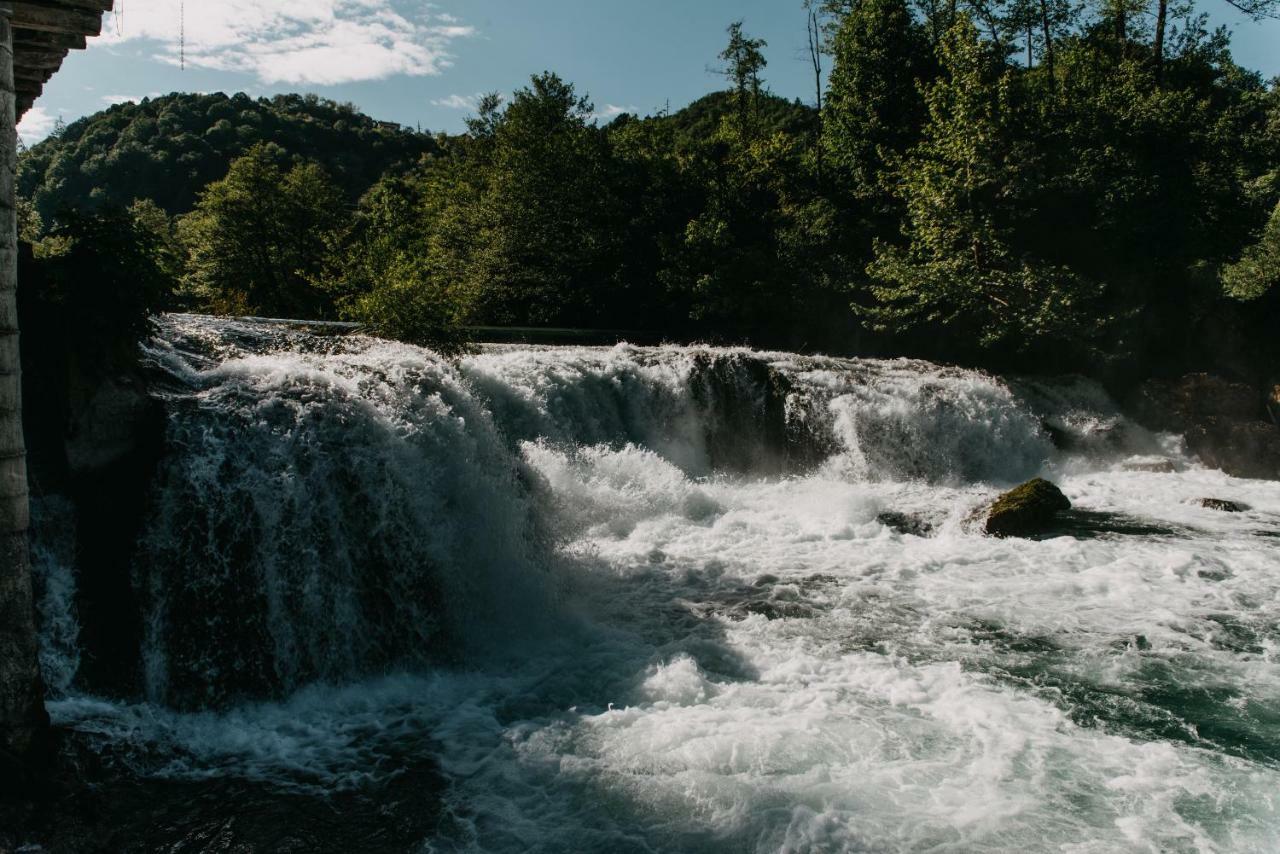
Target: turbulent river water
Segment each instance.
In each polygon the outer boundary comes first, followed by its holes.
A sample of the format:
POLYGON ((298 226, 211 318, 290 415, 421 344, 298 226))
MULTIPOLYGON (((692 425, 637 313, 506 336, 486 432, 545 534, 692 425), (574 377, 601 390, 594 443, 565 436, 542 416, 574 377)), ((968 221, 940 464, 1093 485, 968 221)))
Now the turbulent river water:
MULTIPOLYGON (((235 811, 171 850, 317 850, 490 851, 594 852, 743 851, 1274 852, 1280 840, 1280 483, 1232 479, 1184 457, 1176 440, 1129 424, 1100 389, 1084 381, 1027 382, 912 361, 851 360, 701 347, 557 348, 494 346, 452 362, 417 348, 357 336, 333 337, 267 324, 170 315, 145 349, 167 417, 165 444, 131 574, 142 626, 136 697, 93 696, 80 686, 76 567, 63 507, 39 506, 36 557, 51 715, 136 779, 197 791, 250 791, 235 811), (1055 535, 1033 540, 984 538, 968 518, 1003 488, 1039 473, 1058 482, 1077 508, 1055 535), (247 820, 248 802, 277 802, 330 835, 268 839, 284 819, 247 820), (1196 504, 1206 496, 1245 503, 1247 512, 1223 514, 1196 504), (1132 470, 1162 458, 1177 471, 1132 470)), ((216 813, 227 802, 194 798, 188 809, 216 813)))

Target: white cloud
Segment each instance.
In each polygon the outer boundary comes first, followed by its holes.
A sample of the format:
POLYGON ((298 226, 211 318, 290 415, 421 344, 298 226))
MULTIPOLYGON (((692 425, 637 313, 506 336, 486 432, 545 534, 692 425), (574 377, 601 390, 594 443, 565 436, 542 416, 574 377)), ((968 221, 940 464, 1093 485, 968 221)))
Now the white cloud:
POLYGON ((437 106, 451 109, 466 110, 472 110, 476 109, 480 95, 470 95, 452 94, 446 97, 431 100, 431 104, 437 106))
POLYGON ((624 113, 630 113, 634 114, 638 113, 638 108, 631 106, 620 106, 612 104, 606 104, 603 109, 598 109, 592 114, 592 118, 604 120, 611 120, 624 113))
POLYGON ((115 105, 133 102, 137 102, 141 100, 138 96, 124 95, 106 95, 101 98, 101 102, 111 105, 115 105))
POLYGON ((17 127, 17 132, 25 144, 29 146, 41 141, 51 133, 56 125, 58 117, 38 105, 28 110, 17 127))
MULTIPOLYGON (((191 67, 253 74, 264 84, 308 84, 327 85, 386 78, 398 74, 417 76, 438 74, 451 64, 450 46, 453 41, 474 35, 474 29, 415 0, 409 0, 402 5, 415 11, 402 13, 391 0, 221 0, 215 2, 186 3, 185 34, 185 60, 191 67)), ((129 13, 119 40, 147 39, 161 43, 160 60, 178 65, 180 58, 178 5, 170 0, 129 0, 129 13)))

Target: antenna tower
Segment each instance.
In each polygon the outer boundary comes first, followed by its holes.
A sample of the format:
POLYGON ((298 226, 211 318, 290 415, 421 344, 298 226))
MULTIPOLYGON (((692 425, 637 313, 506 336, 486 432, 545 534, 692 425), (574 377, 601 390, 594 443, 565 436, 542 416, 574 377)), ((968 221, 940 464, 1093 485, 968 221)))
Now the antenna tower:
POLYGON ((180 22, 180 70, 185 71, 185 0, 179 0, 180 22))

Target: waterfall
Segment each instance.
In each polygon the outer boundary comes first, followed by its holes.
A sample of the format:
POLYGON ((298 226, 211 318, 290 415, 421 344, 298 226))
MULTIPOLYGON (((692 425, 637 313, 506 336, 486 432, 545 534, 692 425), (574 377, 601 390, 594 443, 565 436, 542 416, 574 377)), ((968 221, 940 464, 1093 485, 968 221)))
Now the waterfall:
MULTIPOLYGON (((908 480, 939 484, 1008 483, 1036 474, 1055 454, 1042 420, 1006 383, 986 374, 905 360, 880 362, 701 347, 552 348, 493 346, 453 363, 422 349, 356 336, 329 335, 275 324, 174 315, 164 319, 145 353, 167 412, 166 452, 156 479, 133 573, 143 622, 143 685, 150 701, 184 707, 220 706, 244 698, 284 695, 315 679, 333 681, 455 659, 504 612, 549 609, 556 593, 545 572, 556 515, 538 484, 588 466, 613 487, 610 500, 597 491, 574 511, 579 520, 612 513, 617 525, 637 499, 635 477, 687 478, 800 476, 820 469, 851 481, 908 480), (636 449, 630 469, 605 452, 636 449)), ((74 669, 74 622, 68 615, 47 618, 50 683, 64 690, 74 669)), ((69 569, 49 570, 45 596, 52 611, 65 611, 69 569)), ((677 500, 692 515, 712 513, 713 504, 692 482, 677 500)), ((51 567, 66 567, 70 556, 41 559, 51 567)))
POLYGON ((312 326, 170 315, 143 349, 150 390, 165 412, 164 446, 141 513, 126 595, 95 601, 111 578, 88 578, 77 507, 53 495, 36 504, 33 551, 50 713, 130 782, 143 781, 182 821, 135 831, 149 849, 183 850, 196 837, 259 844, 285 826, 307 850, 353 850, 376 833, 396 851, 1132 850, 1271 851, 1280 844, 1273 794, 1280 783, 1280 561, 1280 484, 1233 479, 1186 458, 1175 440, 1133 426, 1098 385, 1079 378, 1027 380, 909 360, 863 360, 700 346, 549 347, 490 345, 450 361, 424 349, 312 326), (1120 520, 1034 541, 985 538, 965 521, 1005 487, 1039 474, 1057 480, 1084 520, 1120 520), (110 661, 98 647, 114 625, 139 627, 136 642, 115 644, 110 661), (248 801, 258 818, 232 826, 228 811, 248 801), (1205 508, 1204 496, 1239 502, 1239 514, 1205 508), (187 787, 217 784, 214 795, 193 800, 187 787), (130 670, 138 675, 107 685, 100 674, 130 670), (104 609, 138 612, 104 623, 104 609))

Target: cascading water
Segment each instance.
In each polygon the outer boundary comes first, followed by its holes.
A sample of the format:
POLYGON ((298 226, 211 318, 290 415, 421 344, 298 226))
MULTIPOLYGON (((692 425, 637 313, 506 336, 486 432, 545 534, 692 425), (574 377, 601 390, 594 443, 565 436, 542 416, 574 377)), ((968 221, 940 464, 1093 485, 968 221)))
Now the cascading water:
MULTIPOLYGON (((419 349, 356 336, 332 337, 270 325, 174 315, 146 348, 168 416, 166 444, 134 562, 143 696, 88 697, 74 680, 78 643, 73 557, 57 540, 59 505, 39 511, 37 566, 52 714, 135 778, 174 786, 242 784, 287 803, 273 824, 370 805, 363 824, 290 838, 309 849, 415 851, 1272 851, 1280 848, 1280 557, 1280 484, 1232 479, 1177 457, 1178 474, 1125 470, 1129 456, 1179 453, 1171 440, 1134 428, 1092 384, 1014 382, 919 362, 847 360, 696 347, 488 348, 452 363, 419 349), (1053 476, 1082 511, 1126 523, 1033 541, 983 538, 965 520, 1002 486, 1039 474, 1053 476), (930 537, 900 533, 881 521, 886 510, 924 520, 930 537), (1244 502, 1248 512, 1222 515, 1194 503, 1207 494, 1244 502)), ((139 829, 124 850, 212 850, 238 842, 285 846, 286 839, 225 824, 227 805, 185 802, 169 836, 139 829)))

